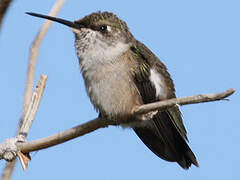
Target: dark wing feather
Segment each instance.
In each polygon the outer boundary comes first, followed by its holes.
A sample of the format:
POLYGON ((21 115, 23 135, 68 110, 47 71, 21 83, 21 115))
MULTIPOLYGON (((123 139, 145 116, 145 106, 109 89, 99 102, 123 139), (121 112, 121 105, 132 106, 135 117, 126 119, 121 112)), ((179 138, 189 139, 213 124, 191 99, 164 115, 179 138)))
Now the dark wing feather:
MULTIPOLYGON (((178 107, 173 107, 167 110, 159 112, 153 116, 153 119, 149 121, 149 126, 139 126, 133 128, 136 133, 139 137, 145 144, 150 149, 157 155, 162 158, 168 161, 175 161, 179 163, 179 165, 185 169, 187 169, 193 164, 198 166, 197 161, 193 153, 185 141, 187 140, 186 131, 183 124, 181 114, 178 107)), ((165 66, 149 49, 139 42, 137 41, 135 45, 131 48, 134 57, 137 62, 139 62, 139 66, 134 70, 135 83, 141 95, 144 104, 151 103, 160 100, 155 95, 156 91, 149 78, 150 74, 150 69, 154 68, 164 77, 165 81, 168 86, 167 97, 171 98, 175 97, 175 91, 173 83, 171 78, 165 66)))

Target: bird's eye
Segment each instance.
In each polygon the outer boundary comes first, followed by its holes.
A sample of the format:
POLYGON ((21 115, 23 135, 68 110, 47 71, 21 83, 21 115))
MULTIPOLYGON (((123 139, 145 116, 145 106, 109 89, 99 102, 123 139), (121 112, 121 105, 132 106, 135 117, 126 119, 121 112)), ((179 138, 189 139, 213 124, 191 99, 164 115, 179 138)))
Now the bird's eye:
POLYGON ((107 26, 105 25, 100 25, 99 27, 99 31, 102 32, 106 32, 107 30, 107 26))

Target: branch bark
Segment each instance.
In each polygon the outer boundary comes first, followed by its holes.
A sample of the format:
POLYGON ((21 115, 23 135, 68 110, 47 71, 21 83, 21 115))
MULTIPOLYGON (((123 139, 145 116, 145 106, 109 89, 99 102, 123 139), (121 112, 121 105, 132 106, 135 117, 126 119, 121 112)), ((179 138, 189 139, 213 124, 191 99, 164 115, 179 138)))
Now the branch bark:
MULTIPOLYGON (((82 136, 93 131, 97 130, 97 129, 106 127, 110 125, 119 125, 122 123, 118 121, 109 120, 98 118, 95 119, 81 125, 72 128, 56 134, 45 138, 40 139, 30 142, 19 144, 19 148, 22 152, 26 153, 39 150, 53 146, 67 141, 77 137, 82 136)), ((176 98, 157 102, 145 105, 143 105, 135 109, 134 113, 133 111, 133 116, 145 113, 156 110, 156 109, 160 110, 164 110, 173 106, 178 105, 183 105, 200 103, 214 101, 222 100, 227 97, 233 94, 236 91, 233 89, 229 89, 221 93, 211 94, 205 94, 199 95, 180 98, 176 98)))

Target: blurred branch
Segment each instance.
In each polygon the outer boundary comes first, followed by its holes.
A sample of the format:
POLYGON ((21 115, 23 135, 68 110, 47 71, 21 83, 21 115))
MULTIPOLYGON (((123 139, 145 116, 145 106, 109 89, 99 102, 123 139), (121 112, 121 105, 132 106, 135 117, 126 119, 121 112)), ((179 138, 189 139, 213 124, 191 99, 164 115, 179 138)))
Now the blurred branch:
POLYGON ((0 0, 0 30, 1 28, 3 19, 12 1, 13 0, 0 0))
MULTIPOLYGON (((27 136, 29 129, 31 126, 33 122, 33 120, 39 104, 37 105, 36 106, 31 118, 26 118, 26 114, 27 114, 33 93, 33 86, 34 82, 35 68, 40 45, 48 29, 52 23, 52 22, 46 20, 37 35, 31 46, 29 58, 28 68, 27 73, 27 77, 25 91, 24 102, 22 115, 20 120, 16 138, 20 134, 18 133, 25 132, 21 134, 25 136, 27 136)), ((3 172, 1 179, 4 180, 10 180, 13 171, 16 163, 16 159, 7 164, 3 172)), ((56 16, 56 15, 64 4, 65 0, 57 0, 50 12, 49 15, 52 16, 56 16)), ((10 0, 8 4, 6 7, 10 4, 10 0)), ((4 0, 2 0, 1 5, 2 3, 4 0)), ((39 101, 40 103, 40 98, 39 101)))
POLYGON ((2 174, 1 180, 10 180, 12 172, 13 172, 15 165, 17 160, 15 158, 14 160, 8 163, 7 164, 2 174))
MULTIPOLYGON (((40 45, 49 28, 52 23, 52 21, 47 20, 43 23, 42 27, 35 38, 31 46, 29 58, 28 68, 27 73, 27 77, 25 91, 24 104, 22 117, 24 117, 28 107, 29 103, 31 99, 33 89, 34 79, 34 75, 36 63, 40 45)), ((64 4, 64 0, 57 0, 50 12, 49 15, 50 16, 56 16, 59 11, 63 5, 64 4)), ((22 120, 20 121, 20 125, 21 127, 22 120)))
MULTIPOLYGON (((121 123, 122 122, 111 120, 109 120, 98 118, 95 119, 81 125, 72 128, 48 137, 39 139, 31 142, 27 142, 25 143, 19 144, 19 149, 24 153, 26 153, 39 150, 53 146, 67 141, 77 137, 82 136, 93 131, 97 130, 97 129, 106 127, 110 125, 120 125, 121 123)), ((176 105, 183 105, 200 103, 214 101, 223 100, 227 97, 234 93, 235 91, 234 89, 230 89, 221 93, 212 94, 208 94, 192 96, 187 97, 170 99, 149 104, 141 106, 134 110, 133 116, 145 113, 156 110, 166 110, 166 108, 169 108, 176 105)))

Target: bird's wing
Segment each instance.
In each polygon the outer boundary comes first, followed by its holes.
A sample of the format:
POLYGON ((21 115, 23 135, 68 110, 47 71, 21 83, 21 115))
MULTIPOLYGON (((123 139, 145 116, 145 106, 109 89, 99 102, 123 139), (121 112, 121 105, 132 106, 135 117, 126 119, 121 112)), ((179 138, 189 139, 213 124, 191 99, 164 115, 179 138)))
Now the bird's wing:
MULTIPOLYGON (((192 163, 198 165, 197 161, 194 155, 189 147, 186 142, 187 138, 180 111, 177 106, 176 106, 164 111, 158 112, 153 117, 149 122, 148 126, 141 126, 133 128, 136 133, 140 138, 155 154, 164 159, 170 161, 175 161, 179 163, 185 169, 189 168, 192 163)), ((140 93, 142 100, 144 104, 150 103, 158 101, 162 99, 161 97, 166 97, 163 99, 174 98, 175 96, 175 91, 173 83, 169 73, 168 74, 167 69, 163 63, 145 46, 141 43, 137 41, 131 48, 133 58, 137 61, 138 65, 133 69, 134 79, 135 83, 140 93), (162 83, 167 84, 164 88, 162 83)))

